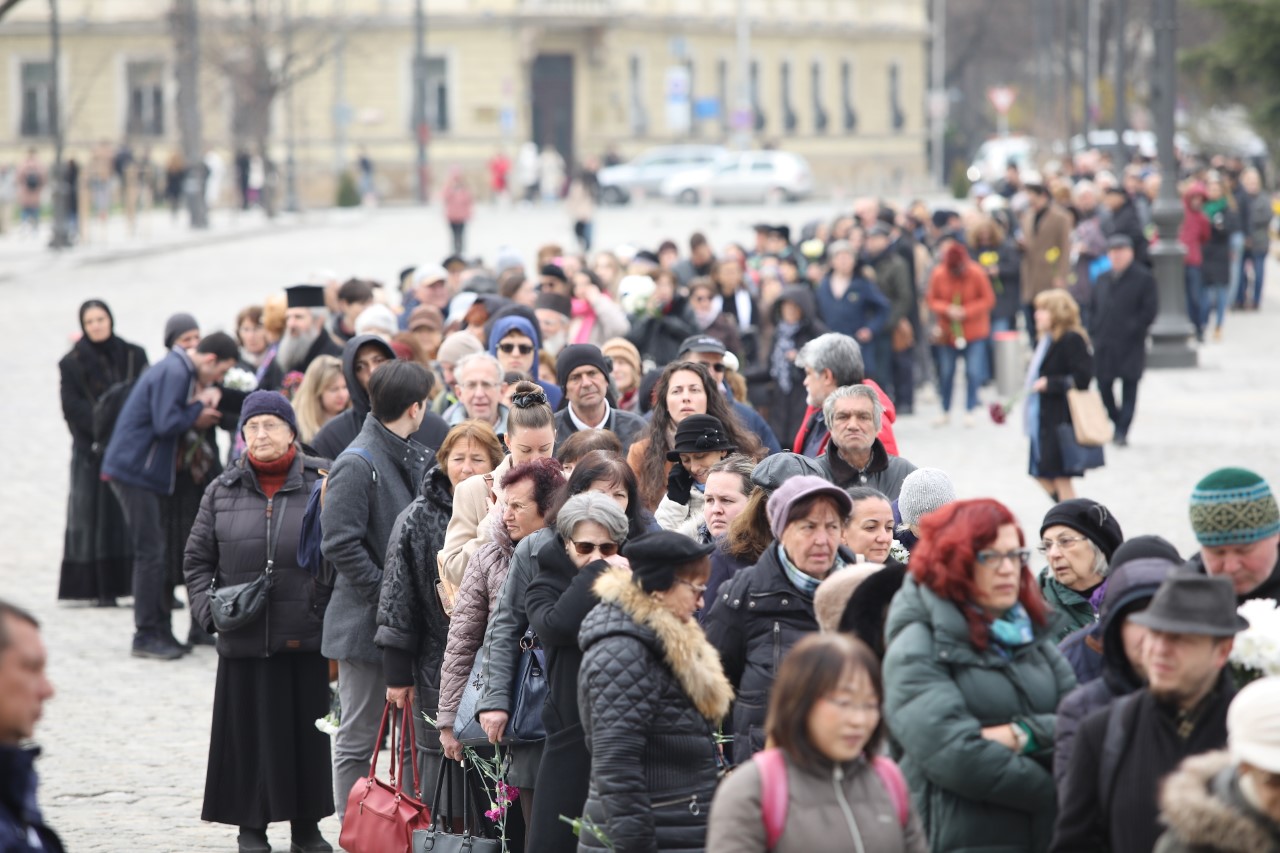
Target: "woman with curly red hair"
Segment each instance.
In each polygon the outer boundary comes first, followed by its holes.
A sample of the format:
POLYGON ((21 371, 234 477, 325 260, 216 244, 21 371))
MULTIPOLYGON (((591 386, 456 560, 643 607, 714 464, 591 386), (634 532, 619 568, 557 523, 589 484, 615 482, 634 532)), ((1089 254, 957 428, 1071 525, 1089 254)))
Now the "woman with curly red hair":
POLYGON ((904 753, 901 765, 933 850, 1007 849, 1034 852, 1048 850, 1057 809, 1051 769, 1058 701, 1076 685, 1072 669, 1054 645, 1052 617, 1028 568, 1030 552, 1011 512, 996 500, 979 499, 951 503, 921 519, 921 542, 913 552, 908 575, 891 605, 886 628, 887 650, 884 660, 885 720, 904 753))

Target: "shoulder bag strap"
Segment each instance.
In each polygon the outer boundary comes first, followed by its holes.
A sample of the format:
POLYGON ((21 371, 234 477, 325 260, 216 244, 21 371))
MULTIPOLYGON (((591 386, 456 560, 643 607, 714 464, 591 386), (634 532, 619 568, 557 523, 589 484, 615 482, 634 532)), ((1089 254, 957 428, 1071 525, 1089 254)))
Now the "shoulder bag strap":
POLYGON ((900 769, 893 760, 885 756, 876 755, 873 759, 873 766, 882 783, 888 791, 895 805, 899 822, 904 828, 907 824, 909 819, 908 793, 906 784, 900 769))
POLYGON ((287 504, 288 494, 278 494, 278 500, 273 499, 269 505, 270 509, 267 515, 267 560, 266 571, 269 575, 273 571, 274 559, 279 539, 280 530, 284 521, 283 515, 287 504), (272 536, 272 518, 278 513, 281 519, 275 526, 275 537, 272 536))
POLYGON ((760 774, 762 815, 766 837, 766 847, 769 851, 775 848, 784 830, 788 811, 789 791, 787 771, 782 751, 776 747, 759 752, 752 756, 760 774))

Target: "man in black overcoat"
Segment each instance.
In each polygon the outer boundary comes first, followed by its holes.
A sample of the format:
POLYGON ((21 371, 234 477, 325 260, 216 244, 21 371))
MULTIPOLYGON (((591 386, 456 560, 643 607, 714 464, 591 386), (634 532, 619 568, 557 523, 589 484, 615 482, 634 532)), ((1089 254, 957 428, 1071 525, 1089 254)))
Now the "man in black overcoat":
POLYGON ((1094 295, 1094 309, 1091 313, 1089 331, 1094 349, 1094 362, 1100 396, 1115 427, 1115 444, 1122 446, 1127 445, 1127 435, 1135 413, 1138 385, 1145 367, 1146 339, 1157 313, 1157 286, 1151 271, 1136 262, 1132 238, 1123 234, 1115 234, 1108 240, 1108 255, 1112 265, 1111 271, 1100 277, 1094 295), (1114 395, 1114 382, 1121 381, 1121 404, 1117 407, 1114 395))

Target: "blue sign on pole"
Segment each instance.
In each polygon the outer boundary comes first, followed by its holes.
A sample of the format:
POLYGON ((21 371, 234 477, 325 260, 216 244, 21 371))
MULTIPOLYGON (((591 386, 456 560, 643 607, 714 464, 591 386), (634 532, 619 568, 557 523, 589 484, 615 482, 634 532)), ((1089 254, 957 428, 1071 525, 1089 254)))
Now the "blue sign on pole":
POLYGON ((720 103, 718 97, 704 97, 695 99, 694 104, 694 114, 696 119, 701 120, 711 120, 719 118, 720 114, 720 103))

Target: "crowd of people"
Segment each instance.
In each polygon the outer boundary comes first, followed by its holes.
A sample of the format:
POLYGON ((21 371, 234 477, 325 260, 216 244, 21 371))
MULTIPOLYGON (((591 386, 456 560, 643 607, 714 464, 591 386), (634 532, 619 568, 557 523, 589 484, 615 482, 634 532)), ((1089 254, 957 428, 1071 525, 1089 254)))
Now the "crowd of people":
MULTIPOLYGON (((1277 837, 1280 732, 1267 722, 1277 687, 1268 679, 1237 692, 1229 662, 1240 602, 1280 595, 1280 511, 1265 479, 1239 468, 1209 472, 1190 497, 1190 522, 1202 549, 1188 560, 1160 536, 1125 537, 1115 508, 1075 496, 1069 389, 1087 389, 1107 364, 1140 369, 1148 316, 1103 305, 1155 303, 1142 242, 1118 229, 1105 238, 1111 267, 1084 296, 1066 280, 1072 228, 1047 179, 1025 176, 1012 207, 964 213, 897 210, 872 199, 793 238, 786 226, 759 225, 754 245, 714 248, 696 233, 685 257, 673 242, 582 256, 548 244, 529 273, 514 251, 483 264, 458 255, 404 269, 396 286, 320 272, 237 313, 233 336, 176 313, 162 330, 166 356, 149 367, 143 349, 116 336, 109 306, 94 299, 80 307, 81 337, 61 363, 64 414, 72 433, 72 484, 59 596, 110 607, 133 596, 133 656, 166 662, 211 643, 219 656, 202 818, 237 827, 240 851, 268 851, 267 825, 288 820, 295 851, 331 851, 318 822, 359 799, 388 704, 413 711, 416 749, 398 775, 431 802, 438 779, 458 802, 470 787, 506 817, 509 850, 1257 850, 1248 840, 1277 837), (991 336, 1017 332, 1020 316, 1033 348, 1025 383, 1029 469, 1052 502, 1034 538, 997 499, 959 500, 951 478, 898 444, 893 422, 914 409, 917 384, 936 381, 945 428, 958 359, 964 357, 967 424, 990 377, 991 336), (1180 803, 1231 814, 1240 828, 1211 842, 1180 803), (184 643, 171 630, 182 584, 193 625, 184 643), (496 754, 506 774, 501 795, 474 768, 496 754), (529 671, 545 673, 545 693, 524 690, 529 671), (1045 558, 1033 574, 1031 542, 1045 558)), ((19 743, 35 722, 29 713, 1 748, 0 761, 24 767, 17 808, 0 794, 0 831, 42 826, 19 743)), ((22 641, 34 618, 0 606, 0 683, 22 641)), ((1111 407, 1120 444, 1134 415, 1128 383, 1123 408, 1111 407)))

